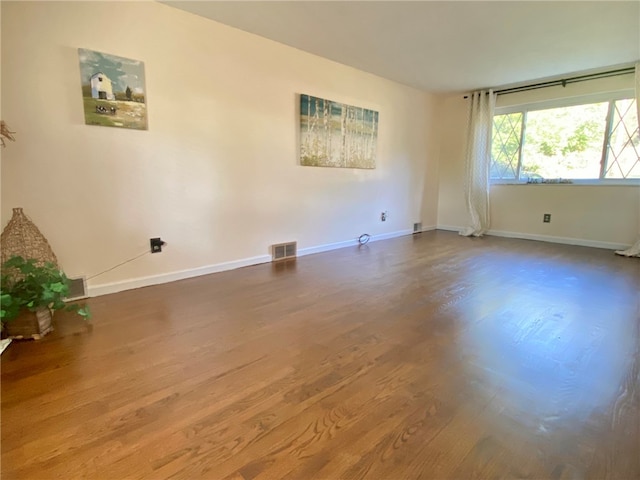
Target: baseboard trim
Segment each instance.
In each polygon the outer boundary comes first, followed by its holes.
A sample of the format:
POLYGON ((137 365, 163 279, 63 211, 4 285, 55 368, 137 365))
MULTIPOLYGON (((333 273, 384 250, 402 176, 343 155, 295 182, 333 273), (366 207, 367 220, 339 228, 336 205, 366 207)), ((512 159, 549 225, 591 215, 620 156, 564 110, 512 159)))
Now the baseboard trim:
MULTIPOLYGON (((486 235, 509 238, 513 238, 546 242, 598 248, 613 250, 628 249, 630 245, 617 243, 592 240, 569 237, 563 237, 525 233, 497 230, 489 230, 486 235)), ((464 227, 447 225, 438 225, 437 230, 456 231, 461 231, 464 227)))
MULTIPOLYGON (((137 278, 110 283, 87 286, 88 297, 93 297, 115 293, 127 290, 139 288, 171 282, 204 275, 226 271, 248 266, 271 262, 273 258, 269 255, 262 255, 238 260, 162 274, 137 278)), ((298 256, 302 256, 358 245, 358 239, 298 249, 298 256)), ((371 236, 369 241, 373 242, 412 234, 413 230, 403 230, 371 236)), ((427 227, 431 230, 436 227, 427 227)))
POLYGON ((463 228, 464 227, 449 225, 444 225, 438 224, 435 228, 438 230, 450 231, 454 231, 458 232, 462 230, 463 228))
POLYGON ((131 279, 117 282, 95 285, 89 285, 87 289, 89 298, 123 291, 138 288, 160 284, 230 270, 248 266, 271 262, 272 259, 270 255, 263 255, 227 262, 162 274, 131 279))
MULTIPOLYGON (((273 261, 270 255, 262 255, 238 260, 157 275, 142 277, 110 283, 87 286, 88 297, 93 297, 185 279, 269 262, 273 261)), ((566 237, 549 236, 497 230, 489 230, 486 235, 573 245, 616 250, 621 250, 631 247, 627 244, 623 244, 566 237)), ((298 249, 298 257, 358 245, 358 238, 346 241, 298 249)), ((408 229, 371 236, 370 242, 379 241, 414 234, 412 230, 408 229)), ((463 227, 448 225, 434 225, 423 227, 422 232, 435 230, 460 231, 463 227)))
MULTIPOLYGON (((302 256, 324 252, 347 247, 359 245, 358 238, 351 240, 333 243, 298 249, 297 256, 302 256)), ((394 238, 413 234, 413 231, 408 229, 399 231, 376 235, 371 235, 369 241, 372 242, 394 238)))
POLYGON ((488 230, 487 235, 512 238, 540 241, 552 243, 564 244, 614 250, 624 249, 629 247, 630 245, 617 243, 583 239, 568 237, 563 237, 543 235, 521 233, 508 231, 492 230, 488 230))

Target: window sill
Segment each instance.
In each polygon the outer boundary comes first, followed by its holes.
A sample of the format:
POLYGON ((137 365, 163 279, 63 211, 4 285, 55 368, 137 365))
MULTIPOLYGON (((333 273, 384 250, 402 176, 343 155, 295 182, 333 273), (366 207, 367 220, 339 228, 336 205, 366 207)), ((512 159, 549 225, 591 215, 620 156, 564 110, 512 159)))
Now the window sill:
POLYGON ((570 181, 570 183, 551 183, 533 182, 529 183, 525 181, 503 180, 491 181, 489 186, 512 185, 539 186, 620 186, 635 187, 640 186, 640 179, 621 180, 609 179, 602 180, 596 179, 575 179, 570 181))

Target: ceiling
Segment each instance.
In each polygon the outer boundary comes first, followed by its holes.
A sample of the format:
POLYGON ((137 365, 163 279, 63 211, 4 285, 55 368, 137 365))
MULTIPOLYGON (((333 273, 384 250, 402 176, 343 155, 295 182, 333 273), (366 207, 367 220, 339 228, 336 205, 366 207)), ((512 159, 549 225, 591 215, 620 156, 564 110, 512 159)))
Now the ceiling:
POLYGON ((162 1, 166 4, 389 79, 427 91, 467 91, 480 88, 505 86, 578 72, 598 70, 611 66, 627 65, 640 59, 640 2, 584 1, 499 1, 495 2, 475 1, 220 1, 162 1))

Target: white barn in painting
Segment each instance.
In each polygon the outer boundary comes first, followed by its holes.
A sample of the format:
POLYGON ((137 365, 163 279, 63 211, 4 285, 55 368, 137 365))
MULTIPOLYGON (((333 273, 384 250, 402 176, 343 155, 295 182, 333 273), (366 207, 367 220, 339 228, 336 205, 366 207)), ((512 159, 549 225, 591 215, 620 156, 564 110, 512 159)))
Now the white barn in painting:
POLYGON ((90 80, 91 86, 91 94, 92 98, 108 100, 115 100, 115 97, 113 93, 111 80, 102 72, 98 72, 92 75, 90 80))

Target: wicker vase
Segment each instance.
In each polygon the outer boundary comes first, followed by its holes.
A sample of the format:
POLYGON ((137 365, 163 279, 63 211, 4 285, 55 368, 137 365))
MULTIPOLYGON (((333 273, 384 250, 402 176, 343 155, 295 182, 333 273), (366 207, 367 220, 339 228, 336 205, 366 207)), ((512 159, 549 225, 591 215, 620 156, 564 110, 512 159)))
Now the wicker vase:
POLYGON ((33 222, 26 216, 21 208, 14 208, 12 217, 3 231, 0 237, 1 263, 3 264, 9 259, 14 256, 20 256, 26 259, 35 259, 38 265, 43 265, 48 262, 58 266, 58 261, 52 249, 47 240, 33 222))
POLYGON ((52 316, 51 311, 47 308, 40 308, 34 312, 25 310, 20 313, 17 318, 9 321, 4 324, 4 332, 8 338, 21 339, 39 339, 53 330, 52 321, 52 316))

